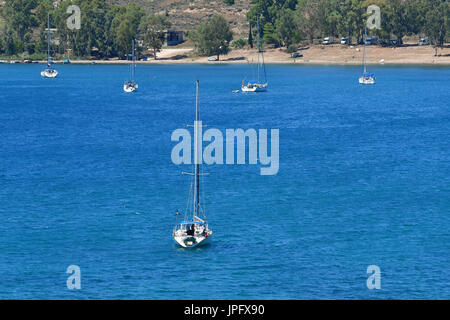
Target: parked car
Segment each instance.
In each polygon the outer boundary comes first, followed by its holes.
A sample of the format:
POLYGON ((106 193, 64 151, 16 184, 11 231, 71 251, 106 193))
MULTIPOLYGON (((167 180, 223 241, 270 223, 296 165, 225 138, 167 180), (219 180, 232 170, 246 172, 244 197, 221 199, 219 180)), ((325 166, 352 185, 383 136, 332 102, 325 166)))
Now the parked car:
POLYGON ((381 39, 379 41, 379 45, 384 46, 382 47, 393 46, 398 46, 400 44, 399 41, 400 40, 394 39, 387 40, 381 39))
POLYGON ((217 57, 208 57, 208 61, 217 61, 218 60, 217 57))
POLYGON ((344 44, 350 45, 352 42, 352 38, 350 37, 342 37, 341 40, 342 41, 339 43, 344 44))
POLYGON ((367 37, 366 40, 366 45, 377 45, 378 43, 378 37, 374 36, 372 37, 367 37))
POLYGON ((325 37, 322 43, 323 44, 325 45, 332 44, 334 43, 333 38, 334 37, 325 37))
POLYGON ((426 38, 421 38, 418 43, 420 45, 418 46, 430 45, 430 40, 427 36, 426 38))
POLYGON ((399 41, 394 39, 391 39, 390 41, 390 45, 395 46, 397 46, 399 43, 399 41))
POLYGON ((303 54, 298 52, 296 52, 292 54, 292 58, 298 58, 303 57, 303 54))

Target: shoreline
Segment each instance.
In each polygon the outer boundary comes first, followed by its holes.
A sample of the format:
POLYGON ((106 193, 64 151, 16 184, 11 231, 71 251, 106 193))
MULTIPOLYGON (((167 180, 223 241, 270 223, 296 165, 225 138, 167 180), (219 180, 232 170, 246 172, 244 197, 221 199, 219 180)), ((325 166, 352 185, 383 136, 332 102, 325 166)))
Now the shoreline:
MULTIPOLYGON (((252 64, 245 62, 231 62, 227 61, 209 62, 204 62, 194 61, 190 62, 186 61, 177 62, 177 63, 164 61, 166 62, 147 63, 149 62, 136 62, 136 65, 211 65, 209 66, 218 65, 241 65, 252 64)), ((283 61, 277 62, 265 62, 266 65, 285 65, 308 66, 361 66, 363 63, 345 63, 323 62, 283 61)), ((366 65, 371 66, 409 66, 450 66, 450 62, 425 63, 423 62, 408 62, 404 63, 398 62, 387 62, 383 63, 366 63, 366 65)), ((76 65, 129 65, 131 62, 122 62, 118 63, 109 61, 99 60, 77 60, 70 63, 76 65)), ((64 63, 55 61, 55 64, 61 65, 64 63)), ((46 62, 39 62, 39 64, 46 64, 46 62)))
MULTIPOLYGON (((303 57, 293 59, 290 54, 279 48, 275 49, 264 49, 264 60, 267 65, 273 64, 290 65, 323 65, 356 66, 362 65, 363 46, 331 45, 315 45, 308 47, 300 48, 297 52, 301 53, 303 57)), ((401 47, 391 47, 367 46, 367 65, 401 65, 450 66, 450 45, 438 50, 438 56, 434 56, 434 48, 430 46, 420 46, 412 44, 407 44, 401 47)), ((144 61, 135 61, 139 65, 188 65, 193 64, 216 65, 245 64, 252 64, 257 62, 257 54, 256 49, 233 49, 226 55, 221 55, 219 61, 208 61, 208 57, 203 57, 195 56, 192 48, 166 48, 161 50, 158 55, 156 60, 151 57, 144 61)), ((70 60, 70 64, 102 64, 112 65, 117 64, 121 65, 130 64, 131 60, 118 60, 117 58, 109 60, 70 60)), ((54 60, 54 64, 63 64, 63 59, 54 60)), ((44 64, 47 62, 42 60, 36 62, 44 64)))

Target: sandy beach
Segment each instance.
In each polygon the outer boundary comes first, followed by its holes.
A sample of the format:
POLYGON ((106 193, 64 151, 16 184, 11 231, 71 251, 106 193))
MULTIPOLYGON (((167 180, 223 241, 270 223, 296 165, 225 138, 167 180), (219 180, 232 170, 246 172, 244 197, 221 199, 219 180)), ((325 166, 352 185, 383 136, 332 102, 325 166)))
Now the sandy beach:
MULTIPOLYGON (((336 44, 337 45, 316 45, 309 47, 300 48, 299 52, 303 53, 303 57, 294 59, 282 49, 266 49, 264 55, 266 64, 285 64, 350 65, 357 65, 361 64, 363 52, 363 46, 348 46, 336 44)), ((371 46, 367 47, 367 64, 399 64, 450 65, 450 45, 438 50, 438 56, 434 56, 434 48, 430 46, 419 46, 411 44, 396 48, 392 47, 371 46)), ((139 64, 197 64, 201 63, 214 64, 243 64, 255 62, 257 58, 256 49, 248 50, 243 49, 237 50, 233 50, 227 55, 221 55, 219 61, 208 61, 208 57, 199 57, 195 55, 192 48, 171 48, 169 49, 163 49, 158 55, 156 60, 151 58, 147 61, 138 61, 139 64)), ((84 64, 88 63, 109 64, 126 64, 130 61, 120 60, 73 60, 72 63, 84 64)), ((63 61, 55 61, 59 64, 63 61)))

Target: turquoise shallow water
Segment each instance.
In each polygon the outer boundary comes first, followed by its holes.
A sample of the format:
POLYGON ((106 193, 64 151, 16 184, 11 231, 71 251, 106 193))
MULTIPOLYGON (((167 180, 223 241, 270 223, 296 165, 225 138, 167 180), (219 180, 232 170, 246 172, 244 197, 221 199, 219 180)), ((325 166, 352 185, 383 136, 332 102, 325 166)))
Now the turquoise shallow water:
POLYGON ((270 90, 262 94, 233 94, 249 69, 245 66, 138 66, 137 73, 140 91, 132 95, 123 94, 121 87, 128 73, 127 66, 57 66, 62 76, 56 80, 40 80, 38 65, 0 65, 0 299, 432 299, 449 299, 450 270, 450 67, 372 67, 379 81, 375 86, 361 87, 356 83, 361 71, 359 67, 314 66, 268 66, 270 90), (280 132, 280 172, 274 176, 259 176, 259 166, 239 165, 214 165, 204 169, 212 174, 205 178, 206 209, 214 233, 211 245, 197 250, 186 250, 175 247, 171 238, 176 210, 185 208, 190 180, 179 172, 191 170, 188 166, 176 166, 171 161, 171 132, 193 122, 195 79, 200 79, 201 91, 200 101, 203 123, 223 131, 228 128, 278 128, 280 132), (66 288, 66 268, 73 264, 81 266, 82 290, 72 292, 66 288), (370 264, 381 267, 381 290, 368 290, 366 269, 370 264))

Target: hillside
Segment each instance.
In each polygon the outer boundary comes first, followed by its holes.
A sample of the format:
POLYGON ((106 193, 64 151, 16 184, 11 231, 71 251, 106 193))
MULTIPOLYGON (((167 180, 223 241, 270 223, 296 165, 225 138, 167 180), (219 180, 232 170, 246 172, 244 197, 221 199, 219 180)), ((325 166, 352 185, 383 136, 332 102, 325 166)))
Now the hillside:
POLYGON ((200 23, 207 20, 214 15, 222 15, 229 21, 232 29, 236 36, 246 36, 248 33, 248 25, 245 17, 249 7, 250 0, 235 0, 235 4, 230 6, 225 4, 222 0, 136 0, 132 1, 126 0, 110 0, 110 4, 126 4, 130 2, 135 2, 143 6, 149 12, 163 14, 167 14, 171 22, 174 29, 186 31, 194 28, 200 23))

